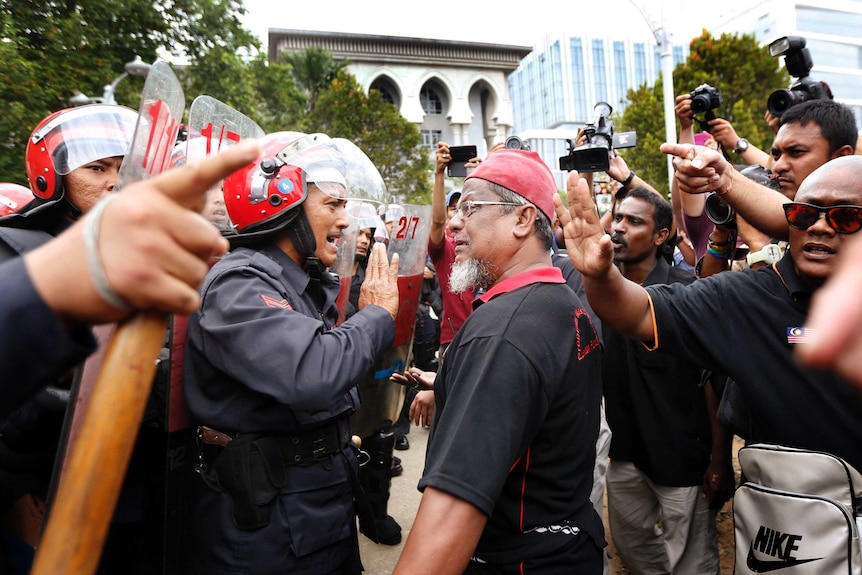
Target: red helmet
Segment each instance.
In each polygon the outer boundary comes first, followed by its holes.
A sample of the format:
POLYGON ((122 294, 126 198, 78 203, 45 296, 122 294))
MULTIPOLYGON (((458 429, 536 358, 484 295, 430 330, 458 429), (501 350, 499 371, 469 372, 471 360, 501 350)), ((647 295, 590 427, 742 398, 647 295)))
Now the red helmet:
POLYGON ((37 125, 28 141, 25 160, 29 182, 35 196, 44 200, 57 201, 65 195, 61 177, 92 161, 126 154, 133 137, 138 118, 137 112, 124 106, 101 104, 94 104, 61 110, 50 115, 37 125))
POLYGON ((343 139, 333 139, 323 134, 304 134, 296 132, 276 132, 260 139, 262 154, 252 163, 228 176, 224 183, 225 204, 235 232, 241 235, 263 235, 281 229, 294 220, 299 211, 295 209, 304 202, 308 194, 308 184, 312 183, 324 193, 341 199, 369 201, 379 206, 385 205, 386 191, 382 178, 369 159, 352 143, 343 139))
POLYGON ((0 183, 0 217, 16 212, 23 206, 33 200, 34 196, 30 189, 22 185, 11 183, 0 183))

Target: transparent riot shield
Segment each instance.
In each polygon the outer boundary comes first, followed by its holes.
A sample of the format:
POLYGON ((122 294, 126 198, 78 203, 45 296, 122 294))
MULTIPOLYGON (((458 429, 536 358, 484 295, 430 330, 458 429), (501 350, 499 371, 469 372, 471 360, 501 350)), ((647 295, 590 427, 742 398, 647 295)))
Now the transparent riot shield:
POLYGON ((378 361, 373 372, 368 375, 360 385, 361 406, 351 418, 351 427, 354 434, 364 437, 371 435, 380 424, 387 420, 394 422, 398 416, 405 396, 404 387, 388 380, 393 373, 404 371, 408 365, 422 285, 431 219, 431 206, 421 206, 404 204, 402 213, 395 222, 389 237, 388 253, 390 258, 397 253, 400 259, 398 276, 399 306, 395 320, 396 332, 393 344, 378 361))
MULTIPOLYGON (((179 81, 167 62, 158 59, 152 66, 143 89, 138 120, 128 151, 123 160, 113 192, 118 193, 128 185, 151 178, 163 172, 169 163, 171 152, 175 144, 185 108, 185 97, 179 81)), ((95 332, 100 347, 85 363, 72 389, 72 402, 67 411, 61 438, 60 448, 50 490, 49 513, 65 497, 80 497, 80 494, 64 493, 64 485, 71 455, 80 449, 86 450, 93 449, 77 440, 83 431, 82 423, 92 398, 101 369, 107 346, 116 329, 115 325, 97 326, 95 332)), ((144 478, 133 457, 126 474, 124 493, 130 488, 135 491, 144 478)), ((159 560, 155 555, 147 558, 144 570, 157 567, 159 560)), ((109 415, 119 421, 129 417, 125 412, 109 415)), ((118 516, 123 517, 123 495, 118 506, 118 516)), ((143 440, 140 434, 136 446, 140 446, 143 440)), ((151 361, 159 361, 154 356, 151 361)), ((143 519, 136 515, 135 520, 143 519)))
MULTIPOLYGON (((152 403, 156 401, 164 402, 163 408, 155 407, 159 411, 157 440, 159 448, 153 454, 155 460, 151 464, 157 480, 151 483, 164 492, 154 499, 159 503, 153 529, 161 535, 160 545, 164 552, 162 573, 178 575, 193 572, 190 518, 193 513, 195 482, 199 480, 194 471, 197 461, 196 427, 192 426, 183 389, 183 367, 188 316, 174 315, 169 318, 168 331, 159 374, 163 381, 157 383, 152 403)), ((244 139, 263 137, 264 132, 256 123, 235 109, 209 96, 198 96, 190 105, 188 137, 186 143, 186 161, 192 162, 231 146, 244 139)), ((210 190, 209 194, 217 194, 223 198, 221 185, 210 190)))

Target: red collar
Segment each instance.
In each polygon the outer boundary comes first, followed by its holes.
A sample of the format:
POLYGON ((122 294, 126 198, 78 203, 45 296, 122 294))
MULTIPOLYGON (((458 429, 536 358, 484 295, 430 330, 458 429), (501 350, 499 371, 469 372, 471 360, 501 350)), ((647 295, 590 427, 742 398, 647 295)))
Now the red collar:
POLYGON ((563 278, 561 270, 557 267, 549 266, 550 267, 540 268, 523 272, 507 279, 495 285, 489 290, 483 294, 474 301, 474 309, 479 305, 486 303, 497 296, 534 283, 548 283, 565 284, 566 280, 563 278))

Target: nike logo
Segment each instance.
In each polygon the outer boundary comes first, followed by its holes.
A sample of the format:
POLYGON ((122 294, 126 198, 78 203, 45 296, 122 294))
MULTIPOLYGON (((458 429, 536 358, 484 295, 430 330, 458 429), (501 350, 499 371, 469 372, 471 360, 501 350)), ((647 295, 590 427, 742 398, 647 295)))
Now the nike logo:
POLYGON ((758 559, 754 554, 752 545, 750 545, 747 557, 746 564, 751 571, 757 573, 764 573, 799 565, 810 562, 819 560, 823 558, 805 559, 799 559, 791 558, 780 560, 775 560, 769 561, 758 559))

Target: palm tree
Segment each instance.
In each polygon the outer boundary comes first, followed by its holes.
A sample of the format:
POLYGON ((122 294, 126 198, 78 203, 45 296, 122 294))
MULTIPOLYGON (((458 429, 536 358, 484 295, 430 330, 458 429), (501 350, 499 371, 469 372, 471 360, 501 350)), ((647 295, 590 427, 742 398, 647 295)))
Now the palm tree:
POLYGON ((296 84, 308 99, 306 113, 311 112, 315 106, 320 92, 331 84, 340 70, 346 68, 349 62, 345 60, 341 61, 335 61, 331 52, 319 47, 311 47, 301 51, 284 54, 282 56, 284 63, 289 64, 291 68, 291 75, 296 84))

